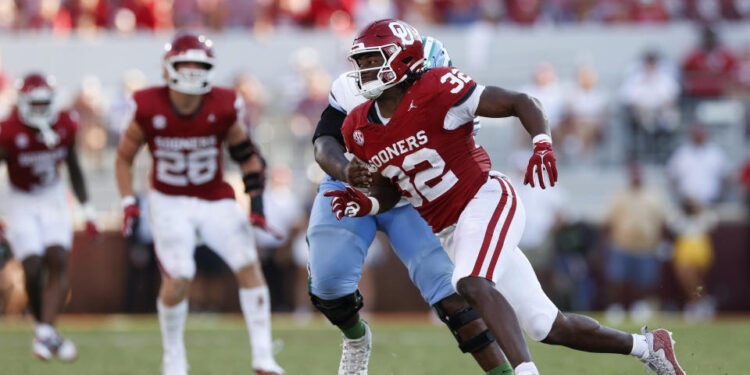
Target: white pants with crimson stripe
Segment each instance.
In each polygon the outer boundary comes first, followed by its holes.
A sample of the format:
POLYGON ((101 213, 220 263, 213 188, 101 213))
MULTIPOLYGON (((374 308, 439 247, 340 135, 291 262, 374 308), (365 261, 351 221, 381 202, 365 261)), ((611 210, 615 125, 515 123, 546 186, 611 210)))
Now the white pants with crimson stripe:
POLYGON ((485 278, 495 283, 496 288, 511 304, 523 329, 536 341, 542 340, 547 336, 558 313, 558 309, 544 293, 531 265, 518 247, 525 225, 525 212, 522 202, 517 197, 509 178, 497 172, 493 171, 487 181, 465 208, 456 224, 441 231, 438 235, 444 248, 455 264, 452 280, 454 288, 460 279, 471 276, 485 278))

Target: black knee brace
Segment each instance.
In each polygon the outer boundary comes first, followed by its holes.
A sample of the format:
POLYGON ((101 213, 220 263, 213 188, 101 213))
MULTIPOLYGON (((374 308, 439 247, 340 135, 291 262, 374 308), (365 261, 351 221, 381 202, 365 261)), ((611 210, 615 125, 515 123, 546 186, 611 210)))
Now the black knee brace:
POLYGON ((363 297, 357 289, 354 293, 332 300, 324 300, 310 293, 312 304, 317 309, 334 325, 339 326, 346 322, 356 314, 363 306, 363 297))
POLYGON ((463 353, 474 353, 479 351, 488 345, 495 341, 495 339, 491 332, 487 329, 472 337, 466 340, 462 340, 457 331, 463 326, 471 322, 480 318, 479 314, 468 305, 450 315, 444 310, 440 302, 432 306, 439 317, 449 328, 456 339, 459 347, 463 353))

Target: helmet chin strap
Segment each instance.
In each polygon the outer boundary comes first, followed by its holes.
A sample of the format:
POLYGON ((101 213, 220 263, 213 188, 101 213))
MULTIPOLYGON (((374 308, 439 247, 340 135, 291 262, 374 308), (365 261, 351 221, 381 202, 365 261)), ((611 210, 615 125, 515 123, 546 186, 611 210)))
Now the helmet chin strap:
POLYGON ((383 84, 378 80, 374 80, 369 82, 368 82, 361 86, 361 90, 360 91, 363 96, 367 99, 372 100, 377 99, 383 92, 385 88, 383 84))
POLYGON ((46 146, 51 148, 55 146, 59 143, 60 139, 58 134, 54 131, 47 120, 41 119, 35 119, 31 120, 28 120, 27 123, 30 127, 36 128, 40 132, 42 139, 46 146))

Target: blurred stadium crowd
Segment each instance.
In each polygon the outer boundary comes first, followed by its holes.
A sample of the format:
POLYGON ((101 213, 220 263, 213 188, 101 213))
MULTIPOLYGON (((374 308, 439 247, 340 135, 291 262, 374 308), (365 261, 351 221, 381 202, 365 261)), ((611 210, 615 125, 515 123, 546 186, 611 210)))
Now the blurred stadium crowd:
POLYGON ((175 28, 200 27, 216 30, 235 28, 251 28, 261 33, 271 31, 276 25, 291 25, 342 30, 377 19, 394 16, 415 24, 433 24, 462 25, 481 21, 527 25, 593 22, 612 23, 660 23, 679 20, 743 22, 750 18, 750 4, 740 0, 471 0, 246 0, 1 0, 0 5, 0 30, 52 30, 59 35, 69 34, 73 30, 91 33, 105 28, 127 33, 136 30, 167 30, 175 28))
MULTIPOLYGON (((580 63, 572 77, 561 77, 554 63, 540 61, 526 84, 515 88, 541 99, 552 129, 561 168, 561 187, 551 190, 532 190, 517 184, 527 209, 527 229, 520 245, 534 265, 545 289, 562 310, 606 309, 610 321, 632 318, 644 322, 654 309, 683 310, 687 320, 710 319, 717 309, 735 310, 750 309, 744 284, 749 282, 750 157, 747 138, 750 128, 750 38, 730 48, 707 22, 750 22, 750 4, 742 0, 651 0, 445 1, 315 0, 288 1, 258 0, 0 0, 0 29, 10 33, 44 29, 58 36, 103 32, 114 33, 194 27, 217 30, 248 28, 257 35, 271 34, 276 27, 332 29, 344 33, 375 18, 398 17, 418 25, 457 25, 485 23, 536 25, 590 23, 655 23, 694 20, 697 43, 674 61, 657 48, 644 50, 614 87, 600 84, 600 65, 580 63), (582 215, 575 206, 597 201, 594 215, 582 215), (593 189, 605 198, 597 200, 584 195, 593 189)), ((322 173, 313 163, 310 140, 321 111, 327 104, 332 70, 321 66, 311 51, 300 50, 293 76, 284 77, 281 89, 249 73, 236 74, 233 84, 248 108, 245 121, 263 147, 269 149, 271 168, 265 203, 269 223, 286 235, 280 240, 258 231, 258 243, 276 311, 311 312, 306 286, 306 222, 317 179, 322 173)), ((95 181, 111 178, 111 155, 130 114, 128 94, 147 85, 145 73, 132 69, 125 74, 121 88, 110 94, 101 87, 104 77, 86 76, 69 104, 80 115, 80 147, 95 181)), ((126 244, 128 269, 121 311, 151 312, 159 279, 147 223, 143 222, 137 240, 126 244)), ((368 298, 367 309, 396 311, 406 305, 394 306, 407 289, 408 280, 395 288, 389 276, 397 262, 382 237, 369 259, 362 290, 368 298)), ((190 299, 194 309, 227 311, 238 307, 225 299, 224 282, 232 282, 227 268, 210 252, 198 249, 199 273, 190 299)), ((10 263, 0 278, 0 312, 18 312, 23 306, 18 266, 10 263)), ((517 180, 528 158, 528 141, 515 132, 510 144, 521 152, 508 150, 500 168, 517 180)), ((0 114, 6 115, 14 102, 14 77, 26 73, 4 70, 0 59, 0 114)), ((111 202, 96 204, 112 231, 117 227, 119 211, 113 190, 111 202)), ((489 122, 480 133, 479 142, 485 145, 493 141, 481 137, 495 126, 489 122)), ((419 299, 413 291, 412 305, 419 309, 419 299)), ((108 243, 121 239, 113 232, 108 243)))

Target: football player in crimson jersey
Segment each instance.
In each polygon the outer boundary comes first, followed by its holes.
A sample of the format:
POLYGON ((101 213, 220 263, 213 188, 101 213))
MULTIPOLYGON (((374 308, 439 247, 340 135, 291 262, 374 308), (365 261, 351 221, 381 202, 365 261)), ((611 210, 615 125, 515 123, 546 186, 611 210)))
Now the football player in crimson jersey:
MULTIPOLYGON (((366 256, 377 230, 386 233, 395 253, 407 269, 411 280, 427 303, 434 308, 440 319, 446 323, 456 339, 462 352, 471 353, 483 370, 490 374, 500 374, 512 370, 490 332, 476 312, 456 293, 451 284, 453 265, 437 238, 416 210, 404 199, 397 207, 380 215, 338 220, 329 207, 331 198, 324 195, 329 190, 346 189, 345 181, 358 178, 359 170, 347 168, 349 164, 345 151, 341 128, 347 113, 367 100, 360 94, 357 80, 343 73, 333 82, 329 97, 329 106, 323 111, 313 138, 316 162, 328 173, 321 182, 314 201, 307 231, 307 241, 309 245, 309 292, 313 305, 342 331, 343 342, 338 374, 366 374, 371 351, 372 332, 358 312, 364 304, 364 297, 357 290, 366 256)), ((428 66, 451 66, 450 57, 440 41, 430 37, 423 37, 424 52, 428 66)))
POLYGON ((98 234, 98 230, 94 222, 95 209, 89 201, 84 179, 75 148, 75 137, 78 126, 73 113, 55 110, 53 79, 38 73, 26 75, 20 84, 17 105, 7 119, 0 123, 0 160, 7 162, 10 181, 10 186, 5 197, 8 219, 8 239, 15 256, 22 263, 25 273, 25 282, 30 310, 34 318, 36 335, 32 345, 33 354, 43 360, 48 360, 55 356, 65 361, 73 361, 77 356, 75 345, 68 339, 64 338, 53 328, 56 317, 63 305, 68 291, 67 266, 67 253, 72 246, 73 230, 71 215, 66 198, 66 191, 59 174, 59 165, 63 163, 67 166, 74 194, 82 206, 87 220, 86 229, 91 236, 98 234))
POLYGON ((264 162, 241 121, 242 102, 233 91, 211 86, 214 57, 211 41, 202 36, 181 32, 167 46, 163 61, 167 85, 148 88, 134 93, 135 111, 134 118, 120 142, 115 164, 115 171, 124 209, 123 235, 130 235, 140 213, 133 194, 133 160, 140 147, 146 144, 153 159, 149 197, 150 214, 157 258, 162 272, 162 281, 157 306, 164 350, 162 370, 165 375, 187 374, 188 367, 183 337, 184 325, 188 309, 188 290, 196 269, 193 256, 197 235, 226 262, 236 275, 240 289, 239 294, 240 304, 248 327, 252 351, 252 365, 256 374, 284 374, 283 370, 273 358, 269 293, 255 248, 251 224, 265 227, 261 196, 264 185, 264 162), (246 192, 250 194, 252 203, 250 218, 241 212, 234 198, 234 191, 222 178, 222 146, 226 141, 231 158, 241 165, 246 192))
POLYGON ((650 332, 644 327, 641 334, 630 334, 606 327, 586 316, 560 312, 544 293, 527 259, 517 247, 525 223, 523 205, 517 198, 509 178, 492 170, 488 154, 474 143, 471 126, 474 116, 495 117, 516 116, 532 137, 533 149, 524 183, 555 186, 557 174, 551 139, 541 106, 534 98, 497 87, 479 85, 458 69, 448 67, 422 70, 424 58, 417 31, 403 21, 388 19, 369 24, 355 40, 349 55, 355 66, 353 74, 359 81, 361 93, 370 100, 348 114, 342 129, 347 149, 357 157, 350 163, 379 173, 363 173, 348 183, 370 188, 371 197, 353 188, 329 192, 332 208, 338 215, 354 217, 381 213, 393 206, 400 195, 404 195, 432 227, 456 265, 452 281, 457 289, 480 314, 495 335, 518 374, 538 374, 516 324, 516 316, 529 336, 536 340, 592 352, 632 354, 660 374, 684 374, 676 360, 670 332, 660 328, 650 332), (380 174, 396 185, 377 183, 372 177, 380 174))

